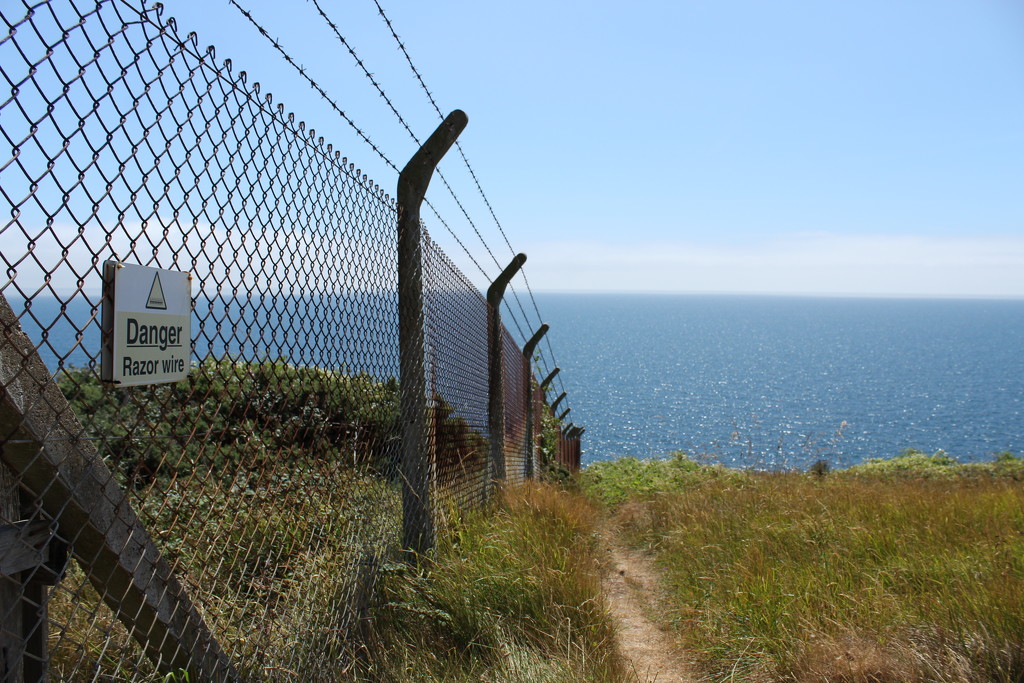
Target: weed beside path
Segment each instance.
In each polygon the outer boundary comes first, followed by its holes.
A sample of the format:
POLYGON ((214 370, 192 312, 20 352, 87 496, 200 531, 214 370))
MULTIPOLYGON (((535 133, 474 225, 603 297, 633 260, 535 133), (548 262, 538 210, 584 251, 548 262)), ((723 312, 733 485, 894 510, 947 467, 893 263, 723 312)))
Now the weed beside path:
POLYGON ((615 630, 602 598, 598 538, 593 527, 597 512, 584 499, 552 485, 528 484, 506 489, 493 506, 467 514, 440 534, 436 551, 421 572, 401 564, 388 568, 383 579, 383 603, 378 611, 369 648, 355 679, 369 681, 453 681, 501 683, 621 683, 628 680, 626 668, 615 647, 615 630))

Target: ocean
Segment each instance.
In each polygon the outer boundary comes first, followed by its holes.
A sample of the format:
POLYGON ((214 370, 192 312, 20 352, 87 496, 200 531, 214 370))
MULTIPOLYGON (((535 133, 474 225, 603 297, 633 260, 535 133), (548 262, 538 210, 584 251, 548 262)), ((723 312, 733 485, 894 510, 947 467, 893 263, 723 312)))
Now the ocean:
POLYGON ((951 300, 682 295, 537 294, 538 307, 551 327, 549 334, 572 409, 567 419, 587 429, 583 436, 583 464, 625 456, 660 458, 678 450, 725 464, 769 469, 805 467, 822 457, 839 468, 875 457, 891 457, 910 447, 930 453, 940 449, 963 461, 986 460, 999 451, 1024 453, 1024 300, 951 300))
MULTIPOLYGON (((626 456, 661 458, 678 451, 730 465, 765 468, 805 467, 822 457, 838 468, 876 457, 891 457, 910 447, 930 453, 940 449, 963 461, 982 461, 1003 450, 1024 453, 1024 300, 929 300, 682 295, 536 294, 572 411, 567 419, 584 428, 582 464, 626 456)), ((298 339, 302 350, 291 362, 342 366, 383 378, 398 373, 391 341, 396 322, 386 311, 395 304, 379 298, 350 300, 345 308, 352 320, 376 320, 357 335, 341 335, 341 347, 326 343, 323 320, 267 326, 268 319, 286 320, 306 304, 299 300, 268 301, 257 315, 265 332, 253 341, 228 343, 227 352, 244 357, 285 357, 298 339)), ((98 325, 84 300, 74 301, 60 317, 57 301, 41 297, 33 302, 34 313, 52 325, 45 331, 23 320, 51 369, 61 356, 66 365, 86 366, 99 345, 98 325), (79 335, 69 319, 86 329, 79 335)), ((217 310, 226 330, 255 321, 252 313, 230 314, 217 310)), ((207 332, 198 336, 215 355, 226 351, 221 335, 207 332)))

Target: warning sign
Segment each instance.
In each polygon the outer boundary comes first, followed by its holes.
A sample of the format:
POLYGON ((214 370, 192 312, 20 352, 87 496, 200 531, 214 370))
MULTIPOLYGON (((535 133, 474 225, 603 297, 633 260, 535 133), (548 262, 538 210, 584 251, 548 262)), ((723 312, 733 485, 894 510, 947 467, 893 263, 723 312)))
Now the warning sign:
POLYGON ((128 386, 172 382, 187 378, 190 367, 191 341, 191 275, 187 273, 108 261, 104 265, 104 303, 103 314, 104 348, 101 371, 102 379, 122 386, 128 386))
POLYGON ((166 301, 164 297, 162 285, 160 279, 159 273, 155 273, 154 276, 148 299, 145 308, 150 309, 167 310, 166 301))

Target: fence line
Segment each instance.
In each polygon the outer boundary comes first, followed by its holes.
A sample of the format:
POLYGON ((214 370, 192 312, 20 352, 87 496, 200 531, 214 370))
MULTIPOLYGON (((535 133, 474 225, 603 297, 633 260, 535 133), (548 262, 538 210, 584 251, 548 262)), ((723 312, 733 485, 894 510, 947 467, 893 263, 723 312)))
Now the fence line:
MULTIPOLYGON (((0 71, 12 93, 0 103, 0 130, 12 154, 0 160, 0 241, 5 274, 0 287, 0 674, 3 680, 84 679, 143 680, 188 670, 193 680, 337 680, 349 671, 372 613, 375 578, 401 548, 429 549, 429 534, 412 544, 411 523, 441 527, 450 513, 485 501, 492 413, 489 385, 488 317, 496 310, 424 232, 416 261, 421 268, 422 369, 410 380, 401 370, 398 203, 333 148, 230 67, 136 0, 103 0, 82 11, 70 0, 0 8, 9 32, 0 39, 0 71), (103 350, 112 340, 103 322, 114 306, 104 282, 104 263, 142 265, 191 274, 189 377, 170 383, 117 386, 101 381, 103 350), (403 389, 418 384, 425 436, 411 468, 402 404, 403 389), (410 521, 409 498, 424 504, 426 517, 410 521)), ((513 482, 528 476, 534 461, 578 467, 579 442, 563 434, 512 334, 500 328, 503 439, 500 464, 513 482)))
MULTIPOLYGON (((234 0, 229 1, 241 14, 307 83, 323 97, 332 108, 381 159, 394 170, 399 170, 339 106, 288 53, 282 44, 267 31, 251 13, 234 0)), ((374 76, 322 8, 314 2, 318 14, 328 26, 342 46, 349 52, 356 64, 404 128, 419 146, 420 141, 374 76)), ((454 145, 473 180, 474 184, 510 253, 515 254, 507 235, 481 185, 476 174, 457 139, 454 145)), ((405 46, 398 37, 390 20, 377 2, 378 12, 383 19, 424 92, 441 120, 445 118, 414 64, 405 46)), ((494 263, 500 267, 499 262, 445 177, 438 171, 439 176, 494 263)), ((486 278, 487 273, 459 237, 448 225, 428 200, 428 206, 470 260, 486 278)), ((528 291, 533 308, 540 321, 541 315, 525 272, 521 275, 528 291)), ((514 285, 510 285, 518 308, 528 325, 529 317, 515 290, 514 285)), ((517 329, 524 334, 510 306, 517 329)), ((547 340, 548 349, 553 358, 554 353, 549 340, 547 340)))

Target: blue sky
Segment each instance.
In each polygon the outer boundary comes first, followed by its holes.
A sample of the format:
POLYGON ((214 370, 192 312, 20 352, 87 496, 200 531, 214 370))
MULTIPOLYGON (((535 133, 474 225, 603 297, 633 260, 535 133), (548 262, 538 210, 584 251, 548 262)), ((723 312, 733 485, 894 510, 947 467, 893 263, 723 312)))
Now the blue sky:
MULTIPOLYGON (((443 111, 463 108, 471 120, 461 142, 514 249, 528 253, 527 274, 534 291, 658 291, 941 296, 1024 296, 1024 4, 1003 0, 757 1, 436 3, 380 0, 443 111)), ((165 12, 228 58, 389 190, 397 178, 297 76, 227 0, 165 0, 165 12)), ((416 146, 308 1, 247 0, 243 3, 399 167, 416 146)), ((322 0, 321 4, 421 139, 439 122, 371 0, 322 0)), ((429 195, 490 277, 512 256, 458 157, 448 157, 442 166, 494 256, 492 260, 459 210, 435 180, 429 195)), ((430 229, 472 279, 485 280, 440 226, 430 229)))

